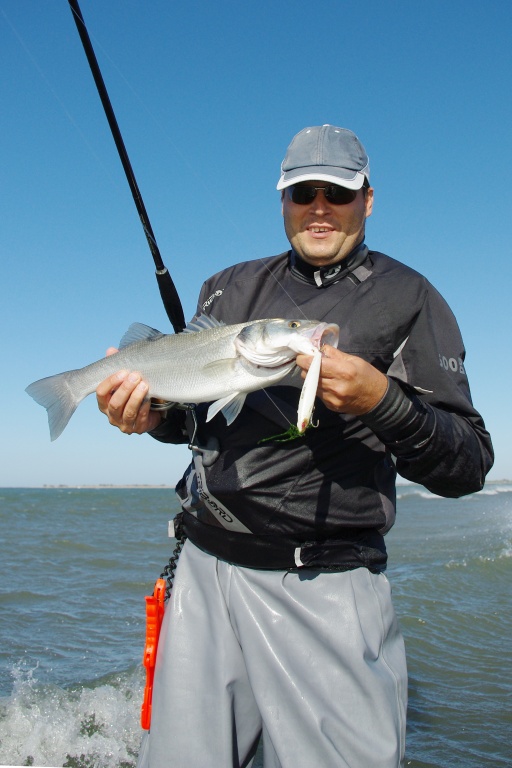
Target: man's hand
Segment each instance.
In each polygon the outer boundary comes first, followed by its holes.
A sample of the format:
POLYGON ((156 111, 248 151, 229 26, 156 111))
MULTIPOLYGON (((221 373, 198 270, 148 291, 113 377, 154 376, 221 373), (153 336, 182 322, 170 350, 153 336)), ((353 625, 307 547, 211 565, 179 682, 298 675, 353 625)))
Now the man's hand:
MULTIPOLYGON (((347 354, 329 345, 325 345, 322 349, 322 359, 320 377, 317 395, 330 410, 355 415, 361 415, 367 413, 377 405, 387 391, 387 377, 373 366, 359 357, 347 354)), ((297 365, 303 369, 303 378, 310 365, 313 358, 302 354, 297 356, 297 365)))
MULTIPOLYGON (((148 387, 138 372, 132 372, 123 369, 101 382, 96 389, 97 400, 100 411, 108 417, 110 423, 126 434, 141 434, 154 429, 161 423, 161 414, 150 410, 151 401, 147 399, 148 387)), ((107 357, 118 350, 112 347, 107 350, 107 357)))

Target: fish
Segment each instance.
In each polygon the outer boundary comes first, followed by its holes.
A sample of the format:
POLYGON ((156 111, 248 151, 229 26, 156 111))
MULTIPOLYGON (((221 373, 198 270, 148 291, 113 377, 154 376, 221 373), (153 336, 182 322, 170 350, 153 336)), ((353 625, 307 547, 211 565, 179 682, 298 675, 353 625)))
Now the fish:
MULTIPOLYGON (((149 386, 147 396, 174 404, 211 403, 207 413, 207 422, 221 411, 229 425, 237 418, 248 393, 277 384, 295 370, 297 353, 317 356, 323 344, 338 345, 339 328, 336 324, 310 320, 262 319, 228 326, 207 315, 200 315, 179 334, 165 334, 142 323, 133 323, 123 337, 117 352, 79 369, 67 371, 35 381, 26 388, 26 392, 47 410, 51 441, 60 436, 80 402, 95 391, 100 382, 120 369, 137 370, 149 386)), ((312 412, 311 392, 302 408, 298 427, 307 426, 312 412)), ((308 389, 317 391, 311 374, 308 389)))

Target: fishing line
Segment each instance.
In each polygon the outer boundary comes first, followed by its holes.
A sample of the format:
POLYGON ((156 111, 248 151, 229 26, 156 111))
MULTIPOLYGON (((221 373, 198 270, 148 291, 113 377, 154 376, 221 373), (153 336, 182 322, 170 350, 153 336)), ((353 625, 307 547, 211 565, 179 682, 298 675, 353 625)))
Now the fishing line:
POLYGON ((87 148, 115 189, 122 191, 122 186, 91 143, 77 121, 69 110, 65 103, 56 90, 36 58, 19 32, 8 17, 3 9, 0 9, 3 17, 37 72, 43 81, 48 90, 52 95, 75 130, 87 148))
POLYGON ((93 156, 104 169, 118 188, 120 188, 120 186, 110 173, 108 168, 97 153, 85 134, 51 83, 38 61, 8 17, 2 8, 1 13, 14 35, 29 58, 48 89, 55 99, 70 122, 77 131, 79 135, 93 156))
MULTIPOLYGON (((244 236, 242 229, 227 211, 219 202, 218 196, 213 195, 210 185, 180 150, 178 146, 172 141, 163 123, 150 108, 137 91, 131 84, 117 64, 107 52, 96 36, 90 35, 102 53, 149 117, 162 133, 164 140, 172 149, 189 171, 200 183, 212 205, 216 208, 226 221, 240 236, 244 236)), ((98 154, 82 129, 57 92, 36 58, 18 31, 2 9, 2 15, 25 52, 33 64, 36 70, 91 154, 102 168, 117 189, 121 189, 119 182, 112 174, 109 168, 98 154)), ((286 289, 279 279, 267 265, 262 257, 255 255, 253 257, 263 264, 272 278, 304 319, 309 320, 309 318, 286 289)), ((151 234, 144 228, 146 236, 152 238, 151 234)))
POLYGON ((267 388, 265 388, 262 390, 286 422, 292 427, 292 423, 288 417, 280 408, 268 391, 267 388))

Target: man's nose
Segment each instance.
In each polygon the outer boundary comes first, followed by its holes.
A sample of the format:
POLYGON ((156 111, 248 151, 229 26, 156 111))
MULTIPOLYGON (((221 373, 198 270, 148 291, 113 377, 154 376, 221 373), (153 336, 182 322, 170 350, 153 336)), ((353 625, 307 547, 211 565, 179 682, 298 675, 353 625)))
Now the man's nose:
POLYGON ((312 206, 315 211, 324 211, 330 207, 330 204, 325 195, 323 188, 319 188, 321 189, 317 189, 316 196, 312 202, 312 206))

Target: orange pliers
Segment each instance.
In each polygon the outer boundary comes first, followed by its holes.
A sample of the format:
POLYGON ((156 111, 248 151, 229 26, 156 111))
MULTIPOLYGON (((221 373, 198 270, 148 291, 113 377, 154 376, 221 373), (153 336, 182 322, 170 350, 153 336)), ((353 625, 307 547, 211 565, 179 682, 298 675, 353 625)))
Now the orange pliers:
POLYGON ((149 730, 151 720, 153 685, 157 651, 159 636, 164 613, 164 606, 166 591, 166 581, 160 578, 156 581, 153 596, 146 596, 146 638, 143 659, 143 665, 146 670, 146 682, 141 710, 141 725, 143 730, 149 730))

